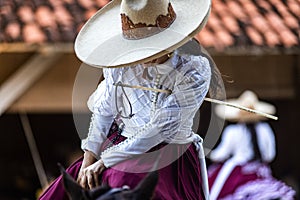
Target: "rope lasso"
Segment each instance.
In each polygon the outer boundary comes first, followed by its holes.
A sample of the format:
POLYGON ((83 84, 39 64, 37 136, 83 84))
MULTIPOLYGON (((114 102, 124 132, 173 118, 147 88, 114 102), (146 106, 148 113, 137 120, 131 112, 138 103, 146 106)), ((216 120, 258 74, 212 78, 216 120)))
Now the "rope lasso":
POLYGON ((125 86, 119 81, 119 82, 115 84, 114 82, 115 87, 116 85, 115 92, 115 104, 117 113, 123 118, 125 118, 129 119, 133 117, 135 115, 132 112, 132 106, 128 97, 124 89, 125 86), (130 113, 128 116, 124 116, 121 114, 121 110, 120 112, 119 109, 117 102, 117 90, 118 86, 121 86, 122 91, 125 96, 126 99, 129 105, 130 109, 130 113))
POLYGON ((252 113, 260 115, 274 120, 278 120, 278 117, 272 115, 256 110, 252 109, 239 105, 227 102, 222 101, 220 100, 208 98, 204 98, 205 101, 209 101, 210 102, 219 104, 232 107, 246 111, 252 113))
MULTIPOLYGON (((242 110, 252 113, 260 115, 274 120, 278 120, 278 117, 272 115, 256 110, 252 109, 239 105, 223 101, 206 97, 204 100, 210 102, 223 105, 233 107, 242 110)), ((124 84, 120 82, 116 83, 113 83, 113 85, 118 86, 122 86, 122 88, 123 90, 123 87, 127 87, 135 89, 149 90, 150 91, 161 92, 169 94, 173 93, 172 92, 171 90, 166 90, 153 88, 145 87, 141 86, 124 84)), ((128 98, 125 93, 125 95, 128 101, 128 98)))

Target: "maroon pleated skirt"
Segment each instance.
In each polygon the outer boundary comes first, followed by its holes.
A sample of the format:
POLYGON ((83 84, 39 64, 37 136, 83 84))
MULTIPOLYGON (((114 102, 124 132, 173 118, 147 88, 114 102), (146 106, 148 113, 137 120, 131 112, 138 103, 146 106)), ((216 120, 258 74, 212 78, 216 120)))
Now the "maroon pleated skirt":
MULTIPOLYGON (((149 152, 153 152, 159 150, 159 157, 161 165, 158 165, 159 179, 155 190, 154 199, 161 200, 199 200, 204 199, 201 184, 201 175, 198 154, 193 144, 180 145, 176 144, 160 144, 150 150, 149 152), (172 158, 176 158, 172 163, 172 158)), ((129 160, 122 162, 111 168, 106 169, 102 174, 101 177, 102 182, 107 183, 114 188, 126 185, 133 189, 148 173, 147 170, 151 168, 156 161, 157 156, 146 156, 141 155, 129 160), (134 169, 142 173, 135 173, 125 169, 134 169)), ((39 199, 42 200, 67 200, 68 196, 64 189, 61 176, 59 176, 42 194, 39 199)), ((109 134, 108 140, 104 143, 103 148, 105 148, 111 143, 116 144, 127 139, 123 136, 112 126, 111 134, 109 134)), ((82 161, 82 157, 65 170, 76 180, 80 169, 82 161)))
MULTIPOLYGON (((226 180, 219 194, 217 199, 221 200, 244 199, 250 200, 265 199, 276 199, 293 200, 295 197, 295 192, 292 188, 281 181, 276 179, 272 176, 272 172, 269 166, 266 164, 255 161, 250 161, 242 165, 237 165, 232 171, 226 180)), ((217 177, 220 176, 220 172, 224 164, 222 163, 211 165, 208 170, 208 177, 210 189, 213 185, 217 177)))

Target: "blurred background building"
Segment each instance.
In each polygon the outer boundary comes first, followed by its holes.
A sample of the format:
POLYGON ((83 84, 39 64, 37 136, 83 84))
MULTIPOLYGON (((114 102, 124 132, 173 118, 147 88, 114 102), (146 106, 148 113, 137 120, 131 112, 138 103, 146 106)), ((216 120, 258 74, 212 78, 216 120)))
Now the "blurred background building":
MULTIPOLYGON (((82 63, 74 56, 73 43, 76 35, 86 20, 109 1, 102 0, 0 0, 0 131, 1 143, 0 150, 1 160, 0 169, 1 173, 0 192, 0 199, 35 199, 37 193, 41 187, 59 174, 56 164, 58 162, 67 165, 79 156, 80 150, 80 140, 75 127, 72 113, 82 116, 86 120, 82 129, 88 129, 88 120, 89 113, 86 106, 87 95, 82 95, 81 100, 72 111, 72 95, 76 74, 82 63)), ((278 121, 270 121, 276 135, 277 143, 277 156, 272 165, 274 176, 285 180, 296 188, 300 180, 300 161, 299 157, 300 135, 298 120, 300 119, 300 6, 300 0, 212 0, 212 11, 207 26, 196 37, 211 55, 223 75, 227 93, 227 97, 237 97, 243 91, 247 89, 255 91, 259 97, 274 104, 277 108, 278 121)), ((205 107, 210 106, 205 103, 203 112, 210 112, 205 107)))

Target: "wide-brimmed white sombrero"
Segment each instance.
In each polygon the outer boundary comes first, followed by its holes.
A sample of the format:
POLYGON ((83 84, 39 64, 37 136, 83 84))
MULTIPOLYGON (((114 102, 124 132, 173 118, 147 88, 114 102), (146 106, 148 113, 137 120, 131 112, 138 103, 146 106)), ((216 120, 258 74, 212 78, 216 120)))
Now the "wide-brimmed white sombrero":
POLYGON ((211 5, 211 0, 117 0, 113 0, 88 20, 79 33, 75 42, 75 52, 78 58, 85 63, 97 67, 118 67, 127 66, 150 61, 170 52, 181 46, 188 41, 204 27, 209 16, 211 5), (155 30, 152 28, 158 24, 159 26, 155 30), (161 21, 156 19, 163 19, 161 21))
MULTIPOLYGON (((264 113, 271 115, 276 113, 276 109, 272 104, 262 101, 259 100, 257 96, 253 91, 247 90, 246 89, 238 98, 228 99, 227 102, 235 105, 239 105, 248 108, 264 113)), ((234 107, 230 107, 222 105, 217 105, 215 108, 215 113, 220 117, 233 122, 254 122, 267 119, 266 117, 242 110, 234 107)))

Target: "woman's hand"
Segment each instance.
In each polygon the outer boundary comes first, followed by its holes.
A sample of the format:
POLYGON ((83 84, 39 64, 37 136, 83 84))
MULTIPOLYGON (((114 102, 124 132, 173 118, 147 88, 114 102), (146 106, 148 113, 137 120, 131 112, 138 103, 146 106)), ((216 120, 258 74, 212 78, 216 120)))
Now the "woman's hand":
POLYGON ((101 159, 97 161, 92 152, 86 151, 84 155, 84 159, 79 173, 78 176, 77 181, 83 188, 90 189, 95 187, 99 185, 99 176, 105 168, 103 161, 101 159))

